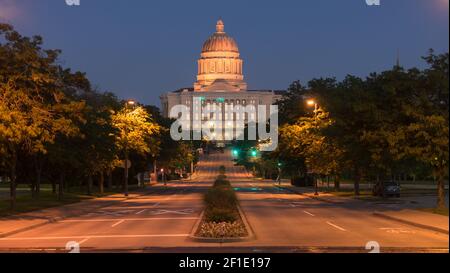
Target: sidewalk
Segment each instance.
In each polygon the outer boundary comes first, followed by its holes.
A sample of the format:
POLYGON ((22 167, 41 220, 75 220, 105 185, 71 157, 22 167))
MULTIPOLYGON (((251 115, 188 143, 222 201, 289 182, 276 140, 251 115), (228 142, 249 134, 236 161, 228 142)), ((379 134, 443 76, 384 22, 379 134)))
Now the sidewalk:
MULTIPOLYGON (((446 234, 449 234, 449 217, 428 212, 424 212, 407 208, 392 208, 374 204, 376 206, 373 215, 387 219, 399 222, 417 227, 434 231, 446 234)), ((283 182, 281 185, 275 184, 275 186, 319 201, 335 204, 349 204, 349 202, 365 202, 361 200, 349 197, 339 197, 332 194, 319 192, 319 196, 315 196, 314 188, 304 188, 292 186, 288 183, 283 182)))
POLYGON ((314 199, 324 202, 335 204, 342 204, 347 203, 350 201, 359 201, 359 200, 351 198, 343 197, 336 196, 330 193, 319 192, 318 196, 315 195, 315 191, 314 188, 308 187, 299 187, 293 186, 288 182, 284 182, 284 180, 281 184, 275 183, 274 186, 280 188, 314 199))
POLYGON ((14 216, 0 218, 0 238, 6 237, 15 234, 42 226, 49 223, 60 221, 66 218, 82 215, 94 211, 111 205, 118 201, 122 201, 132 199, 141 196, 146 193, 132 193, 128 197, 124 197, 123 194, 116 194, 105 197, 91 199, 72 204, 56 207, 30 212, 21 214, 14 216))
POLYGON ((449 217, 431 213, 414 210, 402 210, 400 211, 392 211, 374 212, 374 215, 384 218, 411 225, 421 228, 423 228, 446 234, 449 234, 449 217))

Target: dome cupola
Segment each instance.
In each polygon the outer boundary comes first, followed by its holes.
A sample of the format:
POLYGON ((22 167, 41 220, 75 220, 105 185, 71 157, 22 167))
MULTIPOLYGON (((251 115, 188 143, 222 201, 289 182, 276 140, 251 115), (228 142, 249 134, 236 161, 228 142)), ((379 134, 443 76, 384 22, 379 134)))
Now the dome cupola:
POLYGON ((224 22, 222 20, 218 20, 216 27, 216 32, 203 44, 201 56, 198 62, 198 70, 197 81, 194 85, 194 91, 242 91, 247 89, 247 85, 244 81, 243 71, 243 62, 240 56, 238 45, 234 39, 226 34, 224 22), (227 90, 221 90, 226 87, 227 90))
POLYGON ((216 51, 225 52, 223 51, 232 52, 239 52, 238 46, 234 39, 226 34, 224 30, 225 29, 224 24, 222 20, 218 20, 216 27, 216 31, 204 44, 202 50, 202 52, 218 52, 216 51))

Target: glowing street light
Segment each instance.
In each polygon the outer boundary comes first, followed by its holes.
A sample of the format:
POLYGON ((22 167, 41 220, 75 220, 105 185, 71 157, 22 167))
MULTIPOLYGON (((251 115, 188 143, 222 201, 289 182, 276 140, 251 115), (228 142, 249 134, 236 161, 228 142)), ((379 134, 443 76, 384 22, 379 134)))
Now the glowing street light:
MULTIPOLYGON (((318 113, 318 104, 314 99, 310 99, 307 101, 307 105, 311 107, 315 106, 314 107, 314 119, 317 119, 318 113)), ((314 185, 315 189, 315 196, 317 196, 319 195, 318 190, 318 182, 316 178, 315 181, 314 185)))
POLYGON ((306 101, 307 105, 310 107, 314 107, 314 119, 316 119, 318 114, 318 105, 317 101, 313 99, 310 99, 306 101))
POLYGON ((307 105, 310 106, 315 106, 316 105, 316 101, 311 99, 307 101, 307 105))
MULTIPOLYGON (((129 172, 128 168, 129 170, 128 161, 129 163, 128 156, 128 143, 125 143, 124 151, 125 151, 125 175, 124 192, 125 196, 128 196, 129 195, 128 188, 129 172)), ((128 106, 132 107, 137 103, 133 100, 127 100, 125 104, 125 108, 128 112, 128 106)), ((129 129, 125 128, 125 134, 127 140, 128 138, 129 129)))

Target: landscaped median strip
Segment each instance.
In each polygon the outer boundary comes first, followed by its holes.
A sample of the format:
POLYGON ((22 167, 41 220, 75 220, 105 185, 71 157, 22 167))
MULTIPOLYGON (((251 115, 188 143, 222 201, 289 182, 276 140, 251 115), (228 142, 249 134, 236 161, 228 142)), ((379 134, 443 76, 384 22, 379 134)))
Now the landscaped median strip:
POLYGON ((217 243, 246 241, 252 239, 254 236, 250 226, 243 212, 240 208, 236 194, 230 182, 226 179, 225 172, 225 166, 220 167, 221 175, 218 176, 213 186, 205 195, 204 199, 206 207, 193 229, 190 238, 196 241, 207 242, 213 242, 217 243))

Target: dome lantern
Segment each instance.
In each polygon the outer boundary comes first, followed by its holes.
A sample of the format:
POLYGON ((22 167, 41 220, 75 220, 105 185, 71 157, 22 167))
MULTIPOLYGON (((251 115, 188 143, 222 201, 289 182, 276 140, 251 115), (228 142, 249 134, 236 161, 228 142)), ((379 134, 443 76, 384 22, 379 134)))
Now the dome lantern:
POLYGON ((225 33, 224 31, 225 27, 223 21, 220 19, 219 19, 216 25, 216 33, 225 33))

